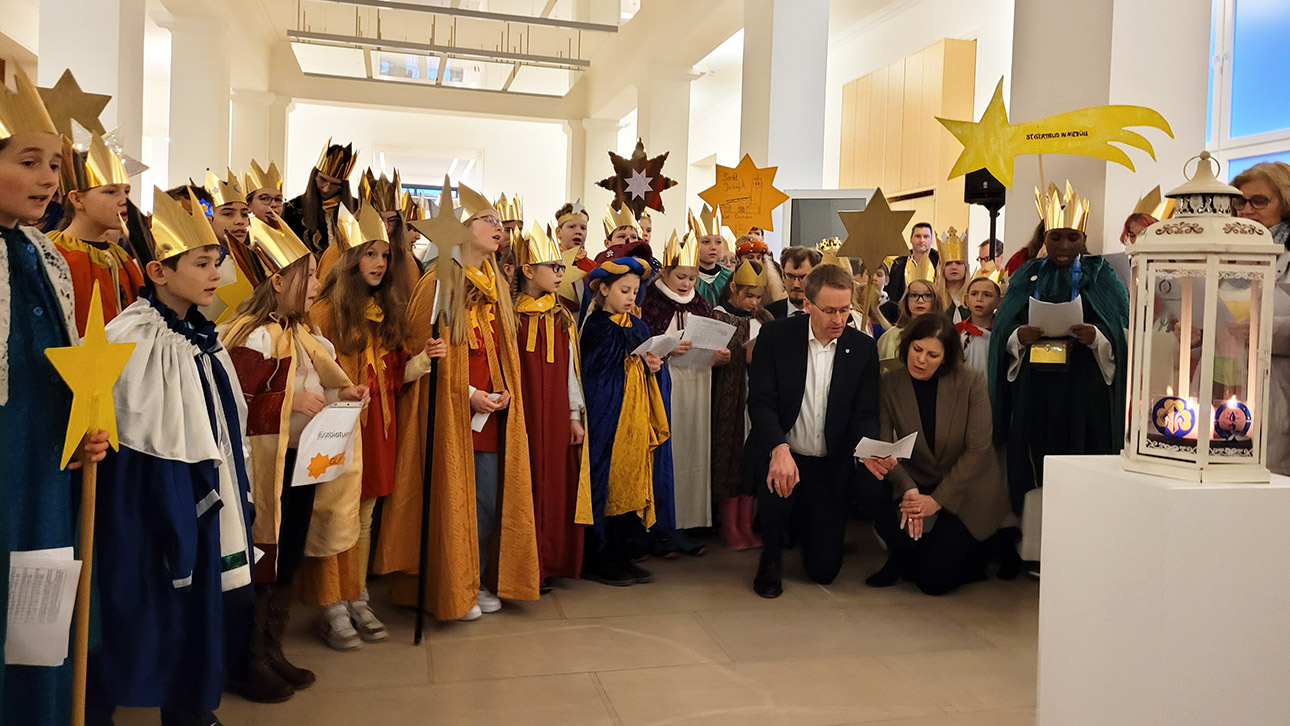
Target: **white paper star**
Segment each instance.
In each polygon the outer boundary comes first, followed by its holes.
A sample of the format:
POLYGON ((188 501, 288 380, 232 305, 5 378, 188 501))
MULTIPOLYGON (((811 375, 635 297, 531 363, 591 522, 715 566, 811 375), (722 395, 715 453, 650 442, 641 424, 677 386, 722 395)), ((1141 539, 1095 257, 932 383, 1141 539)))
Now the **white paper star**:
POLYGON ((572 204, 572 208, 571 213, 575 215, 580 215, 587 216, 588 214, 585 208, 579 199, 572 204))
POLYGON ((647 176, 641 170, 633 170, 627 184, 627 191, 636 198, 644 198, 649 192, 652 178, 647 176))

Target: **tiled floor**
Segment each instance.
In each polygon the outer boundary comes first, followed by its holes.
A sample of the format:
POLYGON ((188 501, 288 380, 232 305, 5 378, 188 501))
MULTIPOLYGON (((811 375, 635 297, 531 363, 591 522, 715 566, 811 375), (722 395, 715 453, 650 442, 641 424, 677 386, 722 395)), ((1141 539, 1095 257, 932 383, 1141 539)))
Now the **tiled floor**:
MULTIPOLYGON (((793 553, 786 553, 786 592, 778 600, 761 600, 749 589, 758 554, 733 552, 713 544, 702 558, 644 563, 655 572, 656 582, 622 589, 566 580, 537 603, 512 604, 474 623, 433 624, 422 647, 411 646, 412 612, 375 604, 393 633, 390 640, 349 653, 332 652, 313 636, 307 611, 297 612, 288 651, 295 661, 318 672, 318 684, 284 704, 261 706, 227 695, 219 714, 226 726, 583 725, 736 725, 1033 726, 1035 719, 1038 582, 1025 577, 1010 583, 991 579, 938 599, 923 596, 909 584, 878 590, 864 587, 862 580, 884 557, 864 526, 852 530, 853 549, 837 582, 825 588, 803 581, 793 553)), ((122 711, 117 722, 123 726, 158 724, 156 711, 122 711)))

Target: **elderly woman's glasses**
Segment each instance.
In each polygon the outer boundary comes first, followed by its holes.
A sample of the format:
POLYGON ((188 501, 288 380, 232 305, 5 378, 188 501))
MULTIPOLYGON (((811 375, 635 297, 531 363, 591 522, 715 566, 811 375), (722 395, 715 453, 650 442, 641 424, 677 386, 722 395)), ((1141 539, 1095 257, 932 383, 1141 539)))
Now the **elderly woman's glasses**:
POLYGON ((1248 205, 1255 210, 1262 210, 1267 207, 1271 200, 1268 196, 1257 195, 1252 197, 1234 197, 1232 201, 1234 208, 1238 211, 1242 210, 1248 205))

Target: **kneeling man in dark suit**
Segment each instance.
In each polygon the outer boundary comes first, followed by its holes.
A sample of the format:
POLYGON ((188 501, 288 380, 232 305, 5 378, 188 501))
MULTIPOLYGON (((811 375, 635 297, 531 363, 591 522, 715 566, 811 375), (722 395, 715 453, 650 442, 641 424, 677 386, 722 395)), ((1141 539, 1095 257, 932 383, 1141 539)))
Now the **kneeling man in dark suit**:
POLYGON ((749 372, 748 410, 752 427, 744 449, 743 475, 756 482, 764 545, 753 587, 758 594, 772 599, 782 593, 781 554, 785 532, 794 523, 806 573, 815 583, 830 584, 840 569, 850 493, 857 475, 853 452, 861 437, 879 437, 879 368, 875 341, 847 325, 851 310, 853 280, 846 270, 832 265, 815 266, 805 281, 805 314, 764 324, 755 344, 749 372))

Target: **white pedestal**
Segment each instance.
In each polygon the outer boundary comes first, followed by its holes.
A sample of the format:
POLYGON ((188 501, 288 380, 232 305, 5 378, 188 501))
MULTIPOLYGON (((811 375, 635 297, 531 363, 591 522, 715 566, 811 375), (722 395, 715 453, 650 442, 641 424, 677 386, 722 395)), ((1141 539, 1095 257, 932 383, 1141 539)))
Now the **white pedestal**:
POLYGON ((1200 486, 1122 471, 1118 457, 1049 457, 1046 462, 1038 674, 1038 726, 1212 726, 1216 724, 1280 724, 1290 722, 1290 478, 1274 475, 1270 484, 1200 486))

